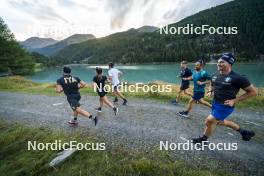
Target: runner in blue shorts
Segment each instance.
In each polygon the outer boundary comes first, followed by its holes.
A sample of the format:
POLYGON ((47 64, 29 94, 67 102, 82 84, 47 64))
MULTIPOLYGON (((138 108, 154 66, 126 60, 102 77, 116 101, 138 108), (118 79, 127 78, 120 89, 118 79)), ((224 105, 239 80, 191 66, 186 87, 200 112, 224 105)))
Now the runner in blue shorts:
POLYGON ((238 124, 226 119, 234 110, 234 105, 239 102, 245 100, 249 98, 257 95, 257 91, 245 76, 240 75, 232 71, 232 66, 235 62, 235 58, 232 53, 227 53, 222 55, 218 61, 217 65, 219 73, 213 76, 211 82, 211 86, 209 90, 210 97, 213 91, 214 93, 212 108, 211 113, 205 120, 205 128, 204 135, 201 137, 192 139, 194 143, 202 143, 202 141, 206 141, 212 135, 213 131, 215 125, 221 125, 229 127, 237 131, 241 134, 243 140, 248 141, 256 134, 252 131, 249 131, 241 128, 238 124), (243 89, 245 92, 242 96, 236 97, 240 89, 243 89))
POLYGON ((192 76, 191 76, 188 78, 182 78, 188 80, 193 80, 194 84, 193 95, 188 104, 187 109, 187 110, 179 112, 177 113, 182 117, 188 117, 190 112, 191 111, 193 106, 195 103, 199 103, 211 108, 211 104, 203 100, 205 93, 205 86, 210 82, 209 80, 211 79, 209 75, 203 68, 205 64, 203 60, 199 59, 195 64, 195 69, 193 72, 192 76))

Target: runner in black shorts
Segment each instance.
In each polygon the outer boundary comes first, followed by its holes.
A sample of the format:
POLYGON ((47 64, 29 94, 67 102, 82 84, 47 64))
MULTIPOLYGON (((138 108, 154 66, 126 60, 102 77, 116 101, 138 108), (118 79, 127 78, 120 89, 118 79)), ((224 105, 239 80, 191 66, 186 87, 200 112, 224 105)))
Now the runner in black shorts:
POLYGON ((96 70, 96 75, 93 79, 93 87, 97 89, 96 90, 100 98, 99 100, 100 104, 99 108, 95 109, 99 112, 103 111, 102 110, 103 104, 105 104, 112 108, 116 116, 118 112, 118 108, 116 107, 110 102, 106 96, 107 92, 105 90, 105 82, 107 81, 107 77, 102 74, 102 68, 97 67, 96 70))
POLYGON ((70 105, 72 109, 74 114, 74 118, 67 123, 72 124, 77 124, 77 118, 78 114, 82 115, 91 119, 94 121, 95 125, 97 124, 97 119, 96 115, 93 119, 93 116, 88 112, 82 109, 79 102, 81 98, 79 91, 79 89, 85 87, 85 83, 77 77, 72 76, 70 75, 71 71, 72 70, 68 67, 64 67, 63 70, 63 76, 57 80, 56 89, 57 92, 59 93, 64 92, 70 105))
POLYGON ((190 78, 188 77, 192 76, 192 72, 187 66, 187 60, 186 62, 185 60, 181 62, 181 72, 179 77, 181 77, 182 78, 181 80, 181 84, 180 89, 177 96, 175 101, 172 101, 172 104, 177 105, 178 103, 182 92, 187 95, 190 96, 191 96, 193 95, 186 90, 189 88, 190 81, 183 78, 186 78, 190 78))
POLYGON ((211 85, 209 89, 209 95, 210 97, 213 91, 214 93, 212 108, 211 113, 205 120, 205 128, 204 135, 201 137, 193 139, 193 143, 202 143, 202 141, 207 141, 208 137, 210 137, 213 131, 215 125, 222 125, 233 129, 237 131, 241 134, 243 140, 248 141, 256 134, 252 131, 244 130, 237 124, 231 121, 225 119, 234 111, 234 107, 236 103, 257 95, 257 91, 245 76, 240 75, 232 71, 232 66, 235 62, 235 58, 232 53, 227 53, 222 55, 222 56, 218 61, 217 67, 218 67, 219 74, 213 75, 211 85), (240 89, 243 89, 246 93, 238 97, 236 97, 240 89))

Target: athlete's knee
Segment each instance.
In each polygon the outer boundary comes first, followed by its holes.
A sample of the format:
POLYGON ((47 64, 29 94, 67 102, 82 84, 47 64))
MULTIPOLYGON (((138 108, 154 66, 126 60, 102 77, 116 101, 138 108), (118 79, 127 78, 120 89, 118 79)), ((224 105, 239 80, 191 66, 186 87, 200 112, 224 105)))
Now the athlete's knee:
POLYGON ((212 117, 208 117, 204 120, 206 121, 204 122, 206 126, 211 126, 215 123, 215 119, 211 118, 212 117))
POLYGON ((78 114, 79 113, 83 110, 79 107, 76 107, 75 110, 78 114))
POLYGON ((219 121, 218 120, 217 125, 225 126, 226 125, 225 120, 223 121, 219 121))

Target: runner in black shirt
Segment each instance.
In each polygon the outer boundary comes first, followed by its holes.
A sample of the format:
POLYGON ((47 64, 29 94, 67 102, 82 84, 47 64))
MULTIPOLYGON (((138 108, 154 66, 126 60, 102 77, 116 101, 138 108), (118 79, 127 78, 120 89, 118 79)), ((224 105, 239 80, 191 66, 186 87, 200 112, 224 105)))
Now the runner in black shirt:
POLYGON ((107 77, 102 74, 102 68, 97 67, 96 70, 96 75, 93 79, 93 87, 97 89, 96 90, 100 98, 99 100, 100 104, 99 108, 95 109, 99 112, 101 112, 104 103, 110 107, 111 108, 112 108, 116 116, 118 113, 118 108, 116 107, 110 102, 106 96, 107 92, 103 89, 105 89, 105 82, 108 80, 107 77))
POLYGON ((178 103, 182 92, 187 95, 190 96, 191 96, 193 95, 186 90, 189 88, 190 81, 183 78, 190 78, 188 77, 192 76, 192 72, 187 66, 187 60, 186 62, 185 60, 181 62, 181 72, 179 77, 181 78, 181 84, 180 89, 176 98, 176 100, 172 101, 172 104, 177 105, 178 103))
POLYGON ((64 67, 63 70, 63 76, 57 80, 56 91, 59 93, 64 92, 70 105, 72 109, 74 114, 74 118, 67 123, 74 125, 77 124, 77 118, 78 114, 82 115, 91 119, 94 121, 95 125, 97 124, 97 119, 96 115, 93 119, 93 116, 88 112, 80 108, 80 104, 79 102, 81 98, 79 91, 79 89, 84 87, 85 85, 85 83, 77 77, 72 76, 70 75, 71 71, 72 70, 68 67, 64 67))
POLYGON ((193 140, 194 143, 200 143, 203 141, 207 141, 208 137, 210 137, 213 131, 215 125, 221 125, 229 127, 237 131, 241 134, 243 140, 248 141, 256 134, 252 131, 244 130, 237 124, 229 120, 225 119, 233 112, 235 104, 241 101, 257 95, 257 91, 245 76, 240 75, 232 71, 232 65, 235 61, 235 57, 230 53, 227 53, 222 55, 222 56, 218 61, 217 67, 218 67, 219 74, 217 74, 212 77, 211 87, 208 93, 210 96, 213 91, 214 93, 213 102, 211 114, 206 118, 205 123, 206 126, 203 137, 195 138, 193 140), (246 93, 238 97, 236 97, 240 89, 243 89, 246 93))

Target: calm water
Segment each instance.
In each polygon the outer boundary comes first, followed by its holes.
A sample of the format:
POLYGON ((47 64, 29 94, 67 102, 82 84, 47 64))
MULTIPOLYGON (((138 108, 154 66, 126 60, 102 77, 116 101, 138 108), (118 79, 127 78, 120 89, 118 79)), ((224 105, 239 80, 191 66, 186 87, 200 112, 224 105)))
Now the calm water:
MULTIPOLYGON (((172 64, 168 65, 146 65, 116 66, 116 68, 120 69, 124 74, 121 80, 123 81, 135 83, 136 82, 146 83, 154 81, 159 80, 171 83, 180 83, 180 79, 176 77, 179 74, 180 70, 179 64, 172 64)), ((247 76, 254 85, 259 87, 264 85, 264 74, 263 76, 264 68, 264 63, 259 63, 255 64, 237 64, 233 66, 233 70, 241 74, 247 75, 247 76)), ((62 74, 62 68, 56 67, 48 68, 42 71, 36 73, 35 75, 26 77, 36 82, 55 82, 62 74)), ((79 77, 86 82, 91 82, 93 77, 95 74, 95 66, 81 65, 77 66, 71 66, 72 70, 72 74, 79 77)), ((205 68, 210 74, 215 73, 217 68, 215 64, 207 64, 205 68)), ((105 76, 107 73, 107 66, 102 66, 105 76)), ((194 68, 194 64, 189 64, 189 66, 192 70, 194 68)))

